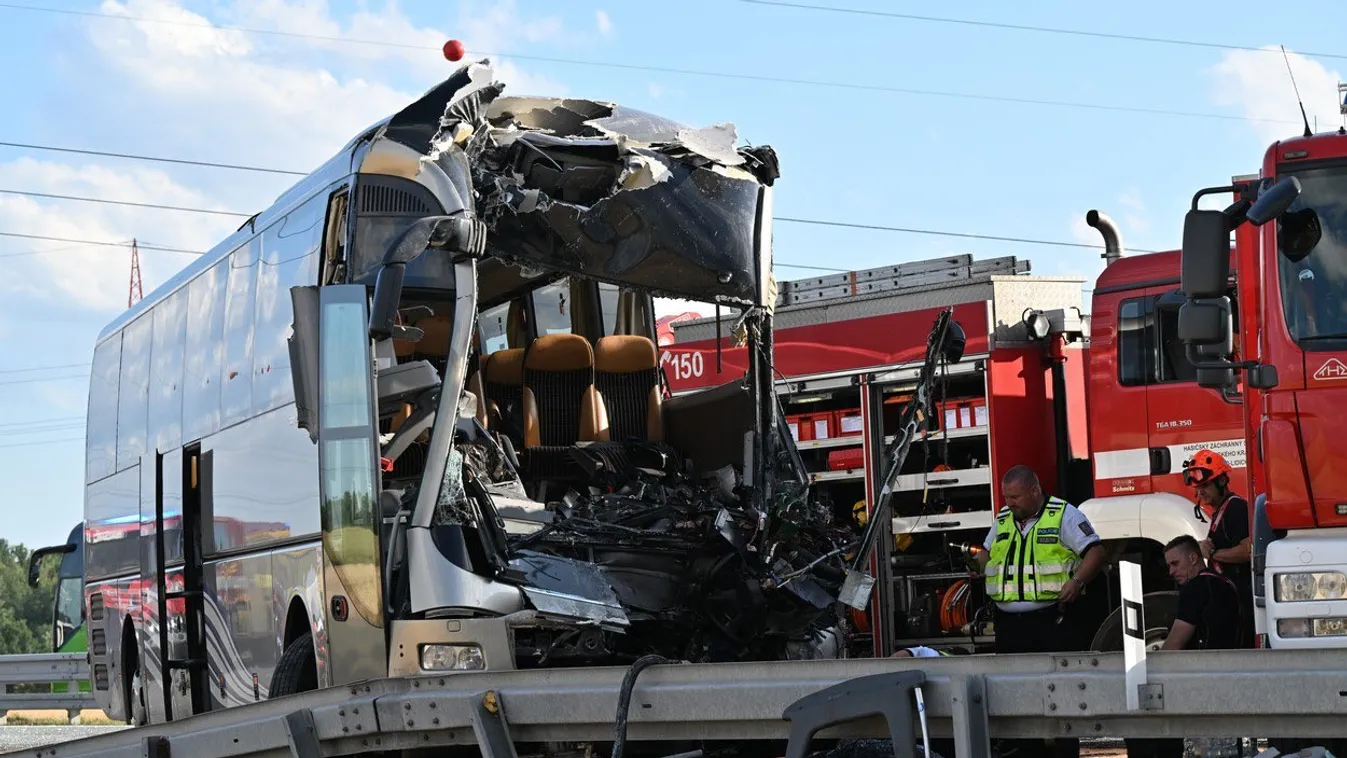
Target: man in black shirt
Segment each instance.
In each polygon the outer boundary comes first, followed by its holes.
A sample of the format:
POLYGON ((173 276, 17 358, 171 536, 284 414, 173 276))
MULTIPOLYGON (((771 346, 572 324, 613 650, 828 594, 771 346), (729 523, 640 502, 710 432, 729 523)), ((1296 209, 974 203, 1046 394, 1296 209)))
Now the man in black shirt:
MULTIPOLYGON (((1201 546, 1192 536, 1183 535, 1170 541, 1165 547, 1165 559, 1171 576, 1179 585, 1179 596, 1175 618, 1161 650, 1223 649, 1241 648, 1245 629, 1253 623, 1243 615, 1236 588, 1230 579, 1211 570, 1203 559, 1201 546)), ((1184 754, 1184 738, 1129 738, 1126 742, 1129 758, 1181 758, 1184 754)))
POLYGON ((1170 574, 1180 586, 1177 611, 1169 635, 1161 650, 1198 649, 1233 649, 1241 647, 1251 619, 1245 617, 1235 586, 1231 580, 1209 569, 1202 557, 1200 545, 1192 536, 1184 535, 1173 539, 1165 548, 1165 557, 1170 574))

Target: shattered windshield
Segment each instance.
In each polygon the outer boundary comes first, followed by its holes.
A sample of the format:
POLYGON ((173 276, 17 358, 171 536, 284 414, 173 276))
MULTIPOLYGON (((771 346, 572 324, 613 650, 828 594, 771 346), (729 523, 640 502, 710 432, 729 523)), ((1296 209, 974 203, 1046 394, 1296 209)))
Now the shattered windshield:
MULTIPOLYGON (((1347 253, 1347 164, 1291 172, 1301 183, 1302 193, 1278 224, 1280 254, 1278 258, 1284 312, 1290 334, 1307 349, 1316 349, 1315 341, 1347 340, 1347 253)), ((1341 347, 1321 344, 1318 349, 1341 347)))

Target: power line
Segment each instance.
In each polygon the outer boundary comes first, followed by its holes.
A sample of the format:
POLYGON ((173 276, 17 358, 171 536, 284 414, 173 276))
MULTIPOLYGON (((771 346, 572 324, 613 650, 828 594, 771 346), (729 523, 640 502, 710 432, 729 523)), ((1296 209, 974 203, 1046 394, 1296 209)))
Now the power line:
POLYGON ((202 161, 148 156, 42 145, 11 142, 0 142, 0 146, 32 150, 49 151, 157 162, 255 172, 300 176, 305 176, 305 172, 202 161))
MULTIPOLYGON (((1031 32, 1180 46, 1268 53, 1276 53, 1276 50, 1250 46, 1182 39, 1155 37, 1083 30, 930 16, 789 2, 781 0, 739 0, 747 4, 896 19, 1031 32)), ((1310 52, 1298 52, 1300 56, 1333 59, 1347 59, 1345 54, 1310 52)))
POLYGON ((42 382, 67 380, 78 379, 87 379, 89 374, 76 374, 65 376, 53 376, 11 380, 0 380, 0 386, 8 385, 27 384, 42 382))
MULTIPOLYGON (((772 219, 776 222, 784 222, 808 225, 849 228, 877 231, 939 236, 1053 246, 1095 249, 1103 249, 1103 245, 1096 245, 1085 243, 1014 237, 1000 236, 892 226, 863 224, 803 218, 779 217, 772 219)), ((1139 248, 1128 248, 1131 252, 1142 253, 1153 253, 1158 251, 1139 248)))
POLYGON ((0 194, 4 194, 104 204, 110 204, 149 209, 176 211, 249 218, 255 214, 228 211, 205 209, 126 201, 117 201, 106 199, 7 189, 0 189, 0 194))
MULTIPOLYGON (((83 240, 43 235, 38 235, 7 232, 0 232, 0 237, 7 237, 45 241, 61 242, 79 245, 118 247, 130 248, 131 242, 83 240)), ((146 250, 196 255, 202 255, 204 252, 178 248, 139 244, 139 249, 146 250)), ((17 257, 27 255, 40 254, 54 251, 29 251, 27 252, 0 254, 0 258, 17 257)))
MULTIPOLYGON (((856 223, 818 219, 776 216, 773 221, 794 224, 920 235, 1007 242, 1047 246, 1092 249, 1103 249, 1102 245, 1065 241, 956 232, 945 230, 856 223)), ((129 247, 129 243, 80 240, 34 235, 25 235, 0 232, 0 236, 10 236, 41 240, 94 245, 129 247)), ((775 266, 845 273, 848 269, 773 261, 775 266)), ((140 249, 198 255, 205 254, 200 251, 195 251, 146 245, 141 244, 140 249)), ((0 254, 0 258, 37 254, 50 251, 30 251, 23 253, 0 254)), ((1130 248, 1135 253, 1151 253, 1157 251, 1141 248, 1130 248)), ((109 203, 118 203, 122 201, 105 200, 109 203)), ((184 209, 177 210, 190 211, 195 209, 184 209)))
MULTIPOLYGON (((91 363, 85 363, 43 366, 25 368, 0 370, 0 374, 24 373, 28 372, 49 370, 56 369, 81 368, 91 367, 91 363)), ((0 422, 0 426, 5 426, 6 424, 0 422)))
POLYGON ((36 441, 6 444, 0 444, 0 448, 20 448, 18 447, 28 448, 46 445, 67 443, 72 442, 84 442, 88 439, 82 436, 80 437, 75 437, 50 440, 36 441))
POLYGON ((10 422, 0 423, 0 428, 10 428, 29 425, 54 424, 61 424, 72 423, 77 421, 81 423, 85 422, 85 416, 69 416, 67 417, 61 417, 21 422, 10 422))
MULTIPOLYGON (((932 97, 940 97, 1041 106, 1233 121, 1299 124, 1299 121, 1212 113, 1016 97, 864 84, 848 82, 744 74, 727 72, 532 55, 470 51, 473 57, 498 57, 549 63, 662 73, 746 81, 932 97)), ((0 3, 0 8, 71 15, 113 20, 184 26, 272 36, 417 50, 438 51, 437 47, 354 38, 286 32, 237 26, 164 19, 157 19, 5 3, 0 3)))

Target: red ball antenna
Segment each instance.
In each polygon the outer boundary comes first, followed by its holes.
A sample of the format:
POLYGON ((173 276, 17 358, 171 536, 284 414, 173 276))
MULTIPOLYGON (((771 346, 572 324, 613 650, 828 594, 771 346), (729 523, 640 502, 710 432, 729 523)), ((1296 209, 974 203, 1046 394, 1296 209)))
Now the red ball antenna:
POLYGON ((451 39, 445 43, 442 49, 445 58, 450 61, 456 62, 463 58, 465 52, 463 44, 459 40, 451 39))

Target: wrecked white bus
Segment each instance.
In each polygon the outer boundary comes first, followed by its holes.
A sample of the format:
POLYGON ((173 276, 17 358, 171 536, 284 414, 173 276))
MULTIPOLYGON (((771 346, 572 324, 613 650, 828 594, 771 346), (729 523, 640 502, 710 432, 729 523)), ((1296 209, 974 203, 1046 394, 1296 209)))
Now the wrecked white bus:
POLYGON ((361 679, 429 672, 627 663, 647 654, 701 661, 837 656, 840 593, 868 597, 853 527, 813 501, 775 398, 771 374, 771 187, 778 170, 771 148, 736 148, 733 128, 693 130, 647 113, 598 102, 505 97, 485 62, 465 66, 403 110, 371 127, 214 248, 109 325, 96 341, 88 417, 86 583, 93 683, 100 706, 114 717, 145 724, 361 679), (744 379, 688 397, 669 398, 655 357, 654 296, 712 302, 730 309, 756 357, 744 379))

